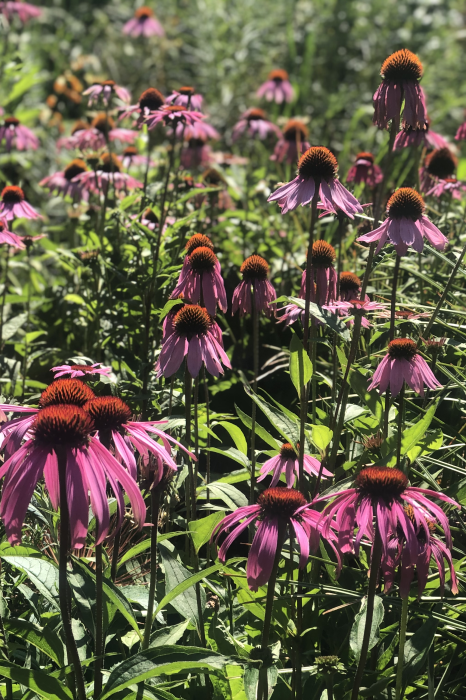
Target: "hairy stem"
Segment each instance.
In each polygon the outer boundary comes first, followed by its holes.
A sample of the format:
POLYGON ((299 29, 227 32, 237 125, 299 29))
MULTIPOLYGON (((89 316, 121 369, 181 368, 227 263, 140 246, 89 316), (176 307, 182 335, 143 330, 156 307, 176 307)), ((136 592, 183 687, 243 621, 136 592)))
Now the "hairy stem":
POLYGON ((408 614, 409 599, 408 596, 402 600, 402 608, 400 624, 400 633, 399 646, 397 670, 396 677, 395 700, 402 700, 404 694, 403 689, 402 679, 404 663, 404 653, 406 638, 406 634, 408 614))
POLYGON ((151 633, 153 621, 153 616, 156 590, 157 576, 157 548, 158 526, 160 499, 160 489, 156 486, 151 489, 151 521, 152 525, 151 532, 150 557, 151 561, 150 570, 150 575, 149 592, 147 614, 145 622, 144 633, 142 644, 143 651, 149 647, 151 633))
MULTIPOLYGON (((257 378, 259 371, 259 317, 255 299, 255 289, 254 286, 251 292, 252 306, 253 345, 253 379, 252 386, 254 393, 257 393, 257 378)), ((255 470, 256 466, 255 443, 255 433, 257 406, 253 399, 252 404, 251 433, 251 471, 250 486, 249 505, 253 505, 255 501, 255 491, 256 477, 255 470)), ((251 532, 255 532, 253 528, 250 528, 251 532)))

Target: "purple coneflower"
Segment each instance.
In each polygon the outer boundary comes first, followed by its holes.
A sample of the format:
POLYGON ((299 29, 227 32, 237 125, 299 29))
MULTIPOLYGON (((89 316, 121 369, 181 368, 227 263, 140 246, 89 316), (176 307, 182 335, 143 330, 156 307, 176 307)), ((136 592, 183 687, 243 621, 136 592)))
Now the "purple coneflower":
POLYGON ((442 386, 437 380, 426 362, 418 352, 415 341, 405 338, 396 338, 389 343, 387 353, 375 371, 369 386, 368 392, 377 387, 382 395, 389 387, 392 397, 396 397, 400 391, 404 382, 414 391, 422 397, 424 396, 424 384, 431 389, 436 389, 442 386))
POLYGON ((353 218, 355 213, 363 213, 363 209, 357 199, 336 179, 338 164, 334 155, 325 147, 318 146, 309 148, 301 157, 298 164, 298 173, 295 179, 279 188, 269 196, 268 201, 277 201, 283 214, 293 210, 299 205, 304 206, 310 204, 317 187, 326 209, 331 210, 337 209, 345 213, 348 217, 353 218))
MULTIPOLYGON (((248 557, 246 573, 249 588, 254 591, 268 582, 271 576, 277 551, 281 547, 286 536, 295 537, 300 550, 299 567, 303 568, 307 563, 310 549, 315 550, 318 546, 320 533, 316 525, 320 515, 312 510, 303 494, 296 490, 277 487, 267 489, 258 496, 256 505, 240 507, 233 513, 227 516, 215 527, 212 537, 218 539, 222 533, 228 533, 221 544, 218 555, 220 561, 225 562, 227 551, 235 539, 252 523, 258 524, 248 557), (233 531, 229 532, 234 525, 233 531)), ((329 527, 329 543, 334 537, 329 527)))
POLYGON ((18 119, 14 117, 6 117, 0 129, 0 145, 5 141, 5 150, 9 153, 13 146, 19 151, 28 150, 36 150, 39 146, 39 140, 30 129, 22 125, 18 119))
POLYGON ((38 213, 25 199, 24 191, 19 186, 6 186, 3 190, 0 196, 0 217, 9 220, 16 218, 26 218, 30 219, 43 218, 38 213))
POLYGON ((451 550, 452 542, 448 520, 442 509, 428 498, 442 500, 456 507, 460 507, 453 499, 431 490, 409 486, 408 478, 400 469, 384 467, 366 467, 357 475, 355 487, 317 498, 312 504, 333 498, 333 502, 326 507, 322 513, 322 536, 327 538, 331 527, 335 526, 338 533, 338 547, 341 553, 355 552, 358 556, 361 541, 365 536, 373 544, 375 535, 373 521, 375 515, 382 548, 382 561, 386 561, 389 555, 390 542, 394 538, 404 540, 406 553, 404 564, 413 567, 419 560, 419 545, 416 531, 422 531, 427 543, 431 541, 429 522, 432 518, 439 522, 444 532, 447 546, 451 550), (412 515, 406 511, 406 506, 412 506, 412 515))
POLYGON ((243 276, 243 280, 234 290, 232 301, 232 315, 239 310, 240 316, 252 313, 254 303, 255 312, 259 314, 262 312, 268 316, 275 315, 275 308, 271 307, 270 303, 276 299, 276 293, 274 287, 268 280, 269 266, 265 259, 260 256, 254 254, 246 259, 241 266, 240 271, 243 276))
POLYGON ((129 104, 131 98, 130 93, 127 89, 118 85, 112 80, 106 80, 106 81, 94 83, 81 94, 89 96, 88 107, 92 107, 96 104, 101 103, 104 107, 108 107, 110 104, 114 95, 120 99, 124 104, 129 104))
POLYGON ((449 148, 449 145, 445 138, 430 129, 430 124, 428 119, 424 124, 414 128, 409 125, 404 124, 402 129, 397 135, 394 144, 394 150, 399 150, 405 147, 412 147, 424 146, 436 149, 449 148))
MULTIPOLYGON (((265 462, 260 469, 261 476, 257 479, 257 482, 264 480, 270 472, 273 472, 270 487, 274 487, 278 484, 281 474, 285 472, 287 488, 291 489, 299 472, 299 462, 298 455, 293 447, 290 443, 284 443, 280 449, 278 454, 265 462)), ((318 476, 320 471, 321 463, 318 459, 304 453, 303 460, 303 467, 305 472, 311 476, 318 476)), ((323 467, 321 478, 325 478, 334 477, 331 472, 323 467)))
POLYGON ((404 97, 403 122, 407 125, 416 128, 425 123, 427 117, 424 93, 419 83, 423 73, 423 67, 418 57, 408 49, 402 49, 389 56, 382 65, 380 73, 383 80, 373 97, 374 109, 374 123, 379 127, 385 129, 391 120, 400 120, 402 102, 404 97))
POLYGON ((180 105, 198 111, 202 111, 203 96, 200 94, 196 94, 194 88, 189 86, 183 86, 178 91, 174 90, 166 99, 167 104, 180 105))
MULTIPOLYGON (((321 306, 336 301, 337 295, 337 274, 334 268, 334 264, 336 256, 335 249, 330 244, 323 240, 313 242, 310 272, 311 274, 310 301, 314 302, 321 306)), ((301 284, 300 297, 305 300, 306 292, 306 279, 307 275, 305 269, 302 275, 301 284)))
POLYGON ((83 200, 87 201, 89 197, 89 188, 87 183, 75 179, 79 175, 88 171, 86 164, 82 159, 73 159, 66 167, 63 171, 56 172, 40 181, 39 185, 51 192, 58 192, 64 196, 70 196, 76 202, 83 200))
POLYGON ((5 219, 0 219, 0 245, 6 245, 11 246, 18 249, 25 249, 26 246, 21 237, 14 233, 8 230, 8 221, 5 219))
POLYGON ((177 285, 169 298, 177 298, 181 295, 195 304, 202 302, 210 316, 216 316, 217 304, 224 313, 227 309, 227 299, 219 261, 213 251, 213 246, 209 238, 201 234, 196 234, 189 239, 186 245, 187 254, 184 259, 183 265, 177 285))
POLYGON ((397 255, 402 256, 406 255, 409 247, 413 248, 416 252, 421 253, 424 247, 424 237, 436 250, 443 250, 447 243, 447 239, 433 223, 424 215, 425 207, 424 200, 414 189, 405 187, 397 190, 390 198, 387 204, 387 218, 380 227, 356 239, 369 243, 378 241, 376 253, 380 251, 384 244, 389 241, 394 245, 397 255))
POLYGON ((156 36, 163 37, 165 34, 163 27, 156 18, 152 9, 146 6, 142 6, 135 10, 133 18, 126 22, 123 28, 123 33, 132 37, 136 38, 141 36, 148 37, 156 36))
POLYGON ((218 140, 220 136, 219 132, 211 125, 204 121, 205 117, 203 119, 190 124, 184 124, 179 122, 176 127, 176 135, 179 139, 183 138, 186 142, 192 139, 202 140, 206 141, 210 139, 214 140, 218 140))
POLYGON ((168 105, 164 104, 157 110, 148 115, 145 120, 149 130, 151 130, 157 126, 157 124, 162 123, 166 126, 170 126, 176 130, 179 125, 191 126, 205 118, 203 114, 199 112, 190 110, 180 105, 168 105))
POLYGON ((243 134, 253 137, 258 137, 262 140, 273 134, 278 137, 281 137, 280 129, 274 124, 268 120, 264 110, 257 108, 251 108, 242 114, 240 119, 233 128, 232 137, 234 142, 243 134))
POLYGON ((280 69, 275 69, 270 72, 267 81, 260 86, 256 93, 259 98, 264 98, 269 102, 273 101, 278 104, 285 102, 290 102, 293 100, 294 92, 292 85, 291 85, 287 71, 280 69))
MULTIPOLYGON (((402 321, 411 321, 421 319, 429 318, 432 314, 428 312, 418 312, 407 310, 395 310, 395 319, 402 321)), ((391 318, 391 309, 386 309, 380 314, 380 318, 391 318)))
POLYGON ((458 165, 458 161, 449 148, 441 148, 433 151, 426 156, 423 167, 420 170, 420 176, 421 190, 424 192, 431 190, 439 181, 454 177, 458 165))
POLYGON ((381 168, 375 163, 373 154, 369 152, 361 152, 356 156, 354 164, 349 171, 346 180, 348 182, 354 182, 357 184, 363 183, 369 187, 374 187, 382 181, 383 175, 381 168))
POLYGON ((43 474, 54 510, 59 508, 59 469, 66 469, 67 498, 70 517, 71 539, 71 548, 81 548, 85 545, 89 518, 89 495, 93 513, 96 518, 96 543, 100 544, 108 534, 110 521, 107 493, 107 481, 124 513, 125 506, 121 489, 125 490, 133 510, 133 517, 141 529, 144 523, 146 508, 136 482, 106 448, 93 436, 94 426, 91 416, 84 409, 74 405, 61 404, 43 407, 34 417, 29 430, 30 436, 0 468, 0 478, 5 477, 0 506, 0 514, 4 523, 8 540, 14 545, 21 542, 21 531, 28 506, 37 483, 43 474))
POLYGON ((126 107, 120 109, 121 113, 119 118, 120 120, 126 117, 132 117, 137 115, 136 125, 139 127, 144 123, 146 118, 153 112, 156 112, 165 102, 164 96, 156 88, 147 88, 141 95, 137 104, 126 107))
POLYGON ((362 286, 360 278, 355 274, 348 271, 344 271, 340 273, 339 284, 339 299, 342 301, 349 301, 353 299, 358 299, 361 291, 361 286, 362 286))
POLYGON ((371 312, 386 309, 385 305, 375 302, 371 302, 368 297, 364 300, 358 299, 351 299, 347 301, 336 301, 330 304, 322 306, 323 308, 333 313, 339 313, 341 317, 361 315, 361 324, 363 328, 370 328, 372 324, 362 314, 366 312, 371 312))
POLYGON ((210 146, 206 143, 204 139, 197 139, 191 138, 183 148, 181 155, 181 163, 182 167, 188 170, 193 170, 199 168, 204 168, 210 164, 212 152, 210 146))
POLYGON ((0 10, 10 22, 16 15, 20 20, 24 25, 30 19, 39 17, 42 13, 42 9, 27 2, 11 0, 0 2, 0 10))
POLYGON ((90 365, 79 364, 77 365, 69 365, 65 364, 51 368, 51 371, 54 372, 54 380, 69 374, 71 379, 81 377, 87 377, 95 375, 103 375, 108 376, 112 373, 112 368, 101 366, 101 363, 97 363, 90 365))
POLYGON ((464 123, 460 125, 457 131, 455 136, 455 140, 466 140, 466 120, 464 123))
POLYGON ((187 369, 193 378, 197 377, 203 362, 209 373, 216 377, 224 373, 222 365, 230 369, 231 364, 217 336, 218 326, 213 326, 211 318, 207 311, 200 306, 187 304, 176 313, 167 327, 167 334, 163 342, 159 359, 156 365, 157 377, 163 376, 168 377, 177 372, 186 355, 187 369))
POLYGON ((90 125, 82 124, 80 128, 74 129, 72 134, 69 138, 60 139, 60 146, 70 149, 74 149, 85 150, 89 149, 95 151, 106 147, 107 140, 114 141, 120 141, 124 143, 133 143, 138 133, 128 129, 116 127, 114 120, 103 112, 94 118, 90 125))
POLYGON ((308 141, 308 130, 306 125, 301 121, 297 119, 290 119, 285 126, 279 140, 275 146, 274 153, 269 159, 281 162, 285 161, 290 164, 295 163, 304 152, 310 148, 308 141))
POLYGON ((87 171, 76 177, 80 184, 87 187, 97 194, 101 192, 105 194, 110 186, 114 188, 117 193, 121 191, 125 193, 129 190, 143 187, 143 183, 126 173, 122 172, 122 164, 119 158, 113 153, 104 153, 101 157, 101 161, 95 171, 87 171))
MULTIPOLYGON (((133 165, 137 167, 146 166, 147 164, 147 156, 140 154, 135 146, 127 146, 123 151, 121 157, 121 161, 123 166, 127 171, 133 165)), ((149 166, 154 167, 155 165, 154 161, 149 160, 149 166)))
POLYGON ((459 181, 455 178, 447 178, 439 181, 426 193, 426 196, 434 196, 438 198, 444 195, 449 195, 453 198, 458 200, 463 198, 466 187, 465 183, 459 181))

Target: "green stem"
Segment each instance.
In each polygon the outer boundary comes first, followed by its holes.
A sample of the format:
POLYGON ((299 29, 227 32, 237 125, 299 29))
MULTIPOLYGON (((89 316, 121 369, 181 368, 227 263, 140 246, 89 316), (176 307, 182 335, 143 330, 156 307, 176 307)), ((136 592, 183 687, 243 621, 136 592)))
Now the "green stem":
MULTIPOLYGON (((207 435, 206 467, 206 484, 209 485, 211 477, 210 472, 210 446, 211 442, 210 429, 210 416, 209 395, 209 391, 205 367, 204 365, 203 372, 203 379, 205 396, 206 414, 206 425, 208 430, 207 435)), ((206 499, 209 503, 209 490, 207 487, 206 492, 206 499)))
POLYGON ((26 328, 25 343, 24 354, 22 370, 22 399, 24 399, 25 388, 27 367, 28 347, 27 335, 29 331, 30 319, 30 310, 31 288, 31 270, 30 247, 28 244, 26 247, 28 274, 27 299, 26 302, 26 319, 25 330, 26 328))
POLYGON ((151 533, 150 558, 151 559, 150 572, 150 577, 148 603, 147 614, 145 622, 144 635, 142 645, 143 650, 147 649, 149 646, 153 620, 153 616, 156 590, 157 576, 157 548, 158 526, 160 499, 160 489, 156 486, 151 489, 151 520, 152 524, 151 533))
POLYGON ((103 630, 103 572, 102 543, 95 546, 96 570, 96 610, 95 633, 95 653, 96 659, 94 665, 94 696, 98 698, 102 690, 102 674, 104 649, 103 630))
POLYGON ((404 407, 405 385, 404 381, 400 393, 399 404, 398 408, 399 412, 397 444, 397 468, 400 469, 401 457, 401 447, 403 430, 404 422, 404 407))
POLYGON ((396 300, 397 287, 399 274, 400 264, 401 258, 397 253, 396 257, 393 276, 392 285, 391 305, 390 314, 390 333, 389 335, 390 341, 394 339, 395 331, 395 322, 396 300))
MULTIPOLYGON (((115 535, 113 542, 113 547, 111 569, 111 581, 115 582, 117 574, 118 564, 119 552, 121 537, 121 528, 119 528, 115 535)), ((117 507, 116 517, 118 522, 119 513, 117 507)))
MULTIPOLYGON (((259 371, 259 317, 255 300, 255 288, 251 289, 252 309, 253 343, 253 378, 252 387, 255 394, 257 393, 257 378, 259 371)), ((250 486, 249 505, 253 505, 255 501, 255 492, 256 476, 255 471, 256 467, 255 440, 256 417, 257 407, 255 401, 252 401, 251 436, 251 467, 250 486)), ((250 530, 253 534, 254 530, 252 526, 250 530)))
POLYGON ((8 284, 9 264, 10 255, 9 253, 10 249, 7 245, 6 252, 6 256, 4 278, 4 283, 0 313, 0 350, 3 349, 3 337, 4 315, 4 309, 6 301, 6 297, 8 284))
POLYGON ((358 700, 359 691, 365 668, 372 627, 375 594, 376 590, 382 552, 382 542, 378 527, 376 523, 376 530, 372 554, 371 565, 366 608, 366 615, 365 626, 360 657, 355 677, 351 696, 351 700, 358 700))
POLYGON ((404 653, 405 647, 408 612, 409 599, 408 596, 402 600, 402 608, 400 624, 400 633, 399 648, 397 669, 396 678, 395 700, 402 700, 404 695, 402 679, 404 663, 404 653))

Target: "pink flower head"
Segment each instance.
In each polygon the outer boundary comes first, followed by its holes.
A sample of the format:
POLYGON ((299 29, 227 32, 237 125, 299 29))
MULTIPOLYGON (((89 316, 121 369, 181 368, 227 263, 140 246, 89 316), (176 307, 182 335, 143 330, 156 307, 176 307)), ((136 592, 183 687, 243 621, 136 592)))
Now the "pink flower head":
MULTIPOLYGON (((301 492, 288 488, 274 487, 267 489, 259 495, 257 504, 238 508, 235 512, 227 516, 215 527, 212 537, 218 541, 220 534, 226 533, 218 553, 219 561, 225 562, 227 552, 234 540, 238 537, 253 523, 258 525, 248 557, 246 573, 249 588, 255 592, 269 581, 277 551, 281 547, 286 536, 295 537, 300 550, 299 567, 303 568, 307 564, 310 550, 315 551, 319 545, 320 534, 317 524, 320 514, 312 510, 301 492)), ((335 536, 329 527, 328 539, 331 546, 335 536)))
POLYGON ((126 23, 123 28, 123 33, 132 37, 136 38, 141 36, 146 37, 158 36, 162 38, 165 34, 163 27, 156 18, 152 9, 146 6, 143 6, 136 9, 133 18, 126 23))
POLYGON ((205 168, 210 164, 212 151, 209 145, 207 145, 203 139, 190 139, 181 152, 181 163, 182 167, 188 170, 194 170, 198 168, 205 168))
POLYGON ((424 215, 425 205, 421 196, 413 188, 400 188, 390 198, 387 205, 387 218, 380 227, 356 239, 369 243, 378 241, 377 254, 388 240, 394 245, 398 256, 405 256, 410 246, 417 252, 421 253, 424 246, 424 237, 428 240, 430 244, 438 250, 443 250, 448 240, 433 223, 424 215))
POLYGON ((31 219, 42 218, 34 208, 25 200, 25 196, 23 191, 20 187, 14 186, 6 186, 3 190, 0 196, 0 217, 10 220, 14 218, 26 218, 31 219))
POLYGON ((267 81, 260 86, 256 93, 259 98, 265 98, 266 101, 271 102, 273 101, 277 104, 281 104, 284 102, 290 102, 293 100, 294 94, 293 88, 289 80, 288 74, 285 70, 279 69, 275 69, 270 72, 267 81))
POLYGON ((300 204, 304 206, 310 204, 317 187, 326 209, 332 211, 340 211, 353 219, 355 213, 363 213, 363 209, 358 201, 336 178, 338 167, 337 159, 326 147, 310 147, 301 157, 298 164, 298 175, 294 180, 278 188, 273 194, 269 196, 268 201, 278 201, 282 214, 292 211, 300 204))
POLYGON ((167 97, 166 102, 170 104, 183 106, 189 109, 192 109, 199 112, 202 111, 203 96, 200 94, 196 94, 193 87, 188 86, 184 86, 177 91, 175 90, 167 97))
POLYGON ((284 323, 285 327, 288 327, 295 323, 298 319, 302 319, 304 312, 304 308, 293 303, 290 303, 280 308, 277 312, 277 322, 280 323, 284 323))
POLYGON ((382 171, 378 165, 374 163, 374 157, 372 153, 368 152, 360 152, 356 157, 354 165, 350 169, 346 178, 347 182, 354 182, 357 184, 363 183, 369 187, 374 187, 382 181, 383 177, 382 171))
MULTIPOLYGON (((330 244, 323 240, 313 242, 310 271, 311 275, 310 296, 310 301, 314 302, 321 306, 334 302, 337 297, 337 274, 334 268, 334 263, 336 255, 335 250, 330 244)), ((306 292, 306 280, 307 274, 305 269, 302 275, 300 297, 305 300, 306 292)))
POLYGON ((361 291, 361 281, 359 277, 353 273, 346 271, 340 272, 339 287, 339 299, 342 301, 349 301, 354 299, 358 299, 361 291))
POLYGON ((230 362, 217 335, 220 328, 213 326, 211 318, 207 311, 200 306, 186 304, 174 316, 169 327, 170 331, 166 336, 163 342, 159 359, 156 365, 157 377, 163 376, 168 377, 177 372, 186 355, 188 373, 193 377, 197 377, 203 362, 209 373, 216 377, 224 373, 222 363, 226 368, 231 368, 230 362))
MULTIPOLYGON (((395 310, 395 319, 402 321, 410 321, 428 318, 432 315, 428 312, 418 312, 407 310, 395 310)), ((386 308, 379 316, 379 318, 391 318, 391 310, 386 308)))
POLYGON ((371 327, 371 323, 361 314, 380 310, 384 310, 386 306, 377 302, 371 302, 368 298, 364 300, 358 299, 354 299, 347 301, 336 301, 328 305, 323 306, 323 308, 333 313, 339 313, 340 317, 361 315, 361 324, 363 328, 367 328, 371 327))
POLYGON ((396 397, 400 391, 404 381, 414 391, 422 397, 424 396, 424 384, 431 389, 436 389, 442 386, 437 380, 426 362, 418 352, 415 341, 405 338, 398 338, 391 341, 388 346, 388 351, 374 373, 368 391, 378 387, 380 395, 390 388, 391 396, 396 397))
POLYGON ((70 149, 78 149, 82 151, 89 149, 95 151, 106 147, 108 140, 113 141, 120 141, 124 143, 133 143, 138 133, 131 130, 116 127, 114 120, 109 116, 102 112, 96 116, 90 125, 82 124, 80 128, 75 129, 70 137, 59 140, 59 146, 70 149))
POLYGON ((305 153, 310 147, 308 140, 308 130, 306 125, 301 121, 297 119, 290 119, 285 126, 282 134, 274 149, 274 153, 269 159, 291 164, 296 163, 303 153, 305 153))
POLYGON ((203 120, 196 121, 190 125, 179 122, 176 127, 176 135, 179 139, 183 138, 186 142, 192 139, 202 140, 205 142, 210 139, 214 140, 218 140, 220 136, 219 132, 212 126, 206 122, 204 116, 203 120))
POLYGON ((460 125, 457 131, 455 136, 455 140, 466 140, 466 120, 464 123, 460 125))
POLYGON ((129 104, 130 100, 130 93, 126 88, 119 86, 112 80, 107 80, 102 82, 93 84, 83 92, 83 95, 89 95, 88 106, 91 107, 100 102, 104 107, 108 107, 110 104, 114 95, 120 99, 124 103, 129 104))
POLYGON ((58 192, 64 196, 70 196, 76 202, 88 200, 89 196, 88 188, 85 182, 75 179, 83 173, 88 172, 86 164, 82 159, 73 159, 63 171, 59 171, 43 179, 38 185, 47 189, 51 192, 58 192))
POLYGON ((0 129, 0 145, 4 140, 6 151, 9 153, 14 145, 18 151, 31 150, 36 150, 39 146, 39 140, 31 130, 24 126, 14 117, 6 117, 0 129))
POLYGON ((219 261, 213 251, 213 246, 209 238, 201 234, 196 234, 189 239, 186 246, 187 254, 184 260, 178 283, 169 298, 177 298, 181 295, 197 305, 202 299, 206 309, 210 316, 216 316, 217 304, 224 313, 227 309, 227 299, 219 261))
POLYGON ((122 172, 122 164, 119 158, 113 153, 104 153, 96 171, 87 171, 77 176, 76 179, 82 186, 85 186, 97 194, 102 193, 106 194, 110 185, 116 191, 125 193, 129 190, 143 187, 143 183, 126 173, 122 172))
POLYGON ((463 182, 459 181, 455 178, 447 178, 439 181, 425 194, 428 196, 430 195, 438 198, 444 195, 450 195, 454 199, 462 199, 466 190, 466 186, 463 182))
POLYGON ((122 108, 121 111, 120 120, 127 117, 137 116, 137 126, 139 127, 144 123, 146 118, 152 113, 157 111, 165 104, 165 98, 156 88, 147 88, 141 95, 137 104, 122 108))
POLYGON ((8 230, 8 220, 0 218, 0 245, 6 245, 11 246, 18 249, 25 249, 26 246, 21 237, 14 233, 8 230))
POLYGON ((403 148, 412 146, 415 147, 424 146, 436 149, 449 148, 449 145, 445 138, 430 129, 430 123, 428 119, 425 123, 415 128, 406 124, 403 125, 403 129, 397 134, 394 144, 394 149, 399 150, 403 148))
POLYGON ((380 73, 383 79, 381 84, 373 96, 374 112, 374 123, 380 128, 386 129, 390 120, 400 120, 402 103, 404 98, 403 122, 415 129, 424 124, 427 118, 425 99, 424 93, 419 83, 423 73, 423 67, 418 57, 406 48, 389 55, 382 65, 380 73))
POLYGON ((55 373, 53 378, 57 379, 66 375, 69 374, 70 378, 87 377, 95 375, 102 375, 109 376, 112 372, 111 368, 100 366, 101 363, 97 363, 90 365, 79 364, 77 365, 63 365, 54 367, 50 370, 55 373))
POLYGON ((149 130, 151 130, 157 126, 157 124, 162 123, 167 126, 177 129, 178 125, 185 125, 190 126, 204 119, 204 115, 200 112, 189 110, 183 106, 173 105, 168 105, 164 104, 157 110, 149 114, 145 120, 149 130))
POLYGON ((269 265, 263 258, 257 255, 252 255, 245 260, 241 266, 240 271, 243 276, 243 280, 234 290, 232 301, 232 315, 239 311, 240 316, 252 313, 253 298, 256 313, 260 314, 262 312, 268 316, 275 315, 275 308, 268 305, 276 299, 276 293, 273 286, 268 280, 269 265))
POLYGON ((459 162, 447 146, 446 148, 437 149, 428 154, 425 159, 424 165, 420 170, 421 191, 425 192, 431 190, 439 181, 454 177, 459 162))
POLYGON ((264 110, 257 108, 251 108, 242 114, 240 119, 233 128, 232 137, 235 142, 241 135, 246 134, 251 137, 257 137, 262 140, 273 134, 280 138, 281 133, 278 127, 268 120, 264 110))
POLYGON ((338 548, 342 554, 353 552, 358 555, 361 542, 365 537, 373 544, 375 534, 373 520, 375 516, 382 545, 382 570, 387 569, 387 562, 392 554, 391 543, 393 539, 404 542, 404 551, 403 566, 410 567, 425 564, 425 555, 420 555, 418 535, 421 531, 426 543, 431 547, 431 533, 429 522, 433 519, 440 524, 444 532, 447 547, 451 549, 452 545, 451 534, 447 517, 441 508, 429 499, 438 499, 460 508, 459 504, 443 494, 426 489, 409 486, 408 477, 399 469, 384 467, 366 467, 357 475, 355 487, 317 498, 313 503, 334 499, 322 512, 321 529, 323 538, 327 536, 331 527, 336 527, 338 534, 338 548))
POLYGON ((42 9, 31 4, 21 0, 17 1, 13 0, 7 0, 0 3, 0 10, 10 22, 16 15, 24 25, 30 18, 36 18, 42 14, 42 9))
MULTIPOLYGON (((290 443, 284 443, 280 449, 278 455, 266 461, 262 466, 260 470, 261 476, 256 480, 259 482, 263 480, 272 472, 272 479, 269 486, 274 487, 278 484, 281 474, 285 472, 287 488, 292 489, 295 479, 299 472, 299 461, 298 456, 293 447, 290 443)), ((318 476, 320 471, 321 462, 312 456, 305 454, 303 460, 303 467, 305 472, 311 476, 318 476)), ((326 469, 322 467, 322 478, 326 478, 333 477, 333 474, 326 469)))
MULTIPOLYGON (((124 149, 121 157, 121 161, 123 166, 126 170, 129 170, 131 166, 141 167, 147 165, 147 156, 138 153, 137 148, 133 146, 129 146, 124 149)), ((149 166, 153 167, 155 166, 155 162, 149 159, 149 166)))

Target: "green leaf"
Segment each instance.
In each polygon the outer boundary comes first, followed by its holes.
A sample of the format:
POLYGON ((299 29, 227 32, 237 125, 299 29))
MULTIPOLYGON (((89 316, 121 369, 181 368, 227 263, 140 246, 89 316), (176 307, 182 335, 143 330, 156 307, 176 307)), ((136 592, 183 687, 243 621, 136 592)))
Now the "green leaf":
POLYGON ((333 435, 333 431, 326 426, 322 425, 312 425, 312 441, 318 449, 323 453, 332 439, 333 435))
POLYGON ((254 393, 250 387, 245 385, 245 391, 261 410, 282 437, 284 437, 286 442, 290 442, 294 448, 299 440, 299 423, 298 418, 294 421, 282 411, 274 407, 254 393))
POLYGON ((308 355, 304 350, 303 344, 295 333, 293 333, 290 345, 290 374, 292 382, 299 396, 301 395, 301 388, 307 385, 311 378, 313 373, 313 367, 308 355))
POLYGON ((215 527, 225 516, 225 511, 217 511, 208 516, 188 523, 188 527, 192 538, 196 554, 199 552, 200 548, 210 540, 213 531, 215 527))
MULTIPOLYGON (((256 435, 260 437, 267 444, 275 450, 280 449, 281 443, 270 435, 263 427, 259 425, 256 420, 255 429, 256 435)), ((252 428, 252 419, 246 414, 235 404, 235 408, 238 416, 245 426, 251 430, 252 428)))
MULTIPOLYGON (((345 323, 341 320, 337 314, 328 312, 322 309, 315 303, 311 302, 309 305, 311 315, 319 321, 330 328, 337 333, 348 343, 351 339, 351 335, 345 323)), ((305 300, 300 298, 292 297, 282 297, 276 301, 280 301, 285 300, 303 309, 305 308, 305 300)))
POLYGON ((431 616, 414 634, 406 643, 404 653, 403 686, 405 688, 412 682, 421 671, 426 661, 429 650, 433 642, 438 622, 431 616))
POLYGON ((248 500, 244 494, 232 484, 216 481, 206 485, 200 486, 197 490, 198 497, 207 492, 208 489, 210 500, 220 499, 226 504, 228 508, 234 511, 238 508, 248 505, 248 500))
MULTIPOLYGON (((183 580, 170 591, 159 603, 156 610, 155 615, 170 603, 175 607, 172 601, 195 585, 212 574, 222 569, 223 565, 220 563, 214 565, 183 580)), ((197 619, 197 606, 194 613, 197 619)), ((200 590, 203 594, 203 589, 200 590)), ((188 571, 185 568, 184 571, 188 571)), ((193 619, 192 617, 188 619, 193 619)))
POLYGON ((59 666, 64 666, 64 649, 63 644, 57 634, 49 629, 41 627, 21 618, 10 618, 4 619, 4 627, 7 632, 18 637, 22 640, 31 644, 48 656, 59 666))
POLYGON ((10 556, 0 554, 2 559, 23 572, 30 580, 42 596, 43 595, 57 611, 59 607, 57 596, 58 588, 58 568, 50 561, 44 558, 31 557, 27 556, 10 556))
POLYGON ((249 466, 249 460, 246 455, 235 448, 230 447, 226 447, 218 448, 210 447, 209 451, 224 455, 232 459, 238 463, 245 467, 249 466))
POLYGON ((116 586, 108 579, 103 579, 103 593, 113 604, 137 633, 142 641, 143 636, 140 631, 139 626, 135 617, 132 607, 122 592, 122 590, 116 586))
MULTIPOLYGON (((367 602, 367 598, 365 598, 362 603, 360 611, 356 614, 350 635, 350 646, 357 661, 360 656, 366 622, 367 602)), ((379 596, 374 596, 374 607, 368 651, 369 651, 379 642, 379 633, 380 625, 383 619, 384 613, 383 601, 379 596)))
MULTIPOLYGON (((179 563, 171 551, 163 543, 158 545, 158 549, 160 553, 163 566, 165 570, 165 591, 168 592, 156 608, 155 615, 166 605, 170 603, 180 615, 194 623, 198 630, 203 621, 199 619, 197 604, 196 592, 193 586, 194 581, 186 582, 193 577, 189 571, 179 563), (179 592, 181 588, 184 595, 179 597, 179 592)), ((200 587, 201 601, 201 610, 205 609, 206 598, 204 589, 200 587)), ((202 579, 206 574, 206 572, 202 572, 202 579)))
POLYGON ((153 633, 150 640, 150 648, 169 645, 174 645, 181 639, 189 624, 189 620, 185 620, 185 621, 177 625, 170 627, 166 627, 158 630, 153 633))
POLYGON ((226 421, 219 421, 216 425, 220 425, 225 428, 233 440, 237 449, 242 453, 247 456, 248 450, 247 443, 243 433, 239 427, 233 423, 226 421))
POLYGON ((413 462, 422 456, 441 448, 443 444, 443 431, 439 428, 438 430, 426 432, 425 436, 412 448, 407 451, 406 455, 411 462, 413 462))
POLYGON ((70 293, 66 295, 65 294, 64 301, 66 301, 79 305, 86 305, 86 301, 79 295, 74 293, 70 293))
MULTIPOLYGON (((151 543, 150 538, 140 542, 125 553, 121 558, 119 562, 118 567, 119 568, 128 561, 137 556, 141 554, 148 549, 150 549, 151 543)), ((157 538, 158 542, 173 538, 177 536, 187 534, 183 531, 177 531, 164 534, 158 534, 157 538)))
POLYGON ((404 431, 402 438, 401 450, 401 454, 404 455, 421 441, 429 427, 435 414, 439 402, 437 400, 426 412, 422 419, 414 424, 412 427, 404 431))
POLYGON ((7 661, 0 661, 0 675, 10 679, 20 684, 33 691, 39 696, 48 700, 73 700, 73 697, 69 689, 58 680, 47 673, 39 670, 32 670, 21 667, 7 661))
POLYGON ((26 321, 27 319, 27 313, 20 313, 12 318, 4 324, 3 329, 3 339, 8 340, 13 337, 26 321))
POLYGON ((232 659, 202 648, 193 647, 167 646, 161 647, 155 647, 131 657, 114 667, 108 679, 103 692, 98 700, 106 700, 125 688, 161 675, 171 675, 179 673, 192 673, 197 670, 207 672, 216 673, 221 672, 227 663, 232 663, 232 659))

